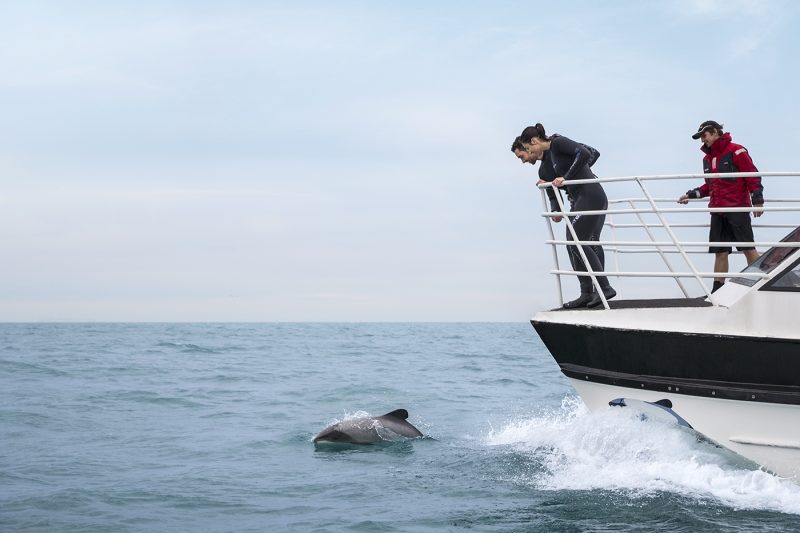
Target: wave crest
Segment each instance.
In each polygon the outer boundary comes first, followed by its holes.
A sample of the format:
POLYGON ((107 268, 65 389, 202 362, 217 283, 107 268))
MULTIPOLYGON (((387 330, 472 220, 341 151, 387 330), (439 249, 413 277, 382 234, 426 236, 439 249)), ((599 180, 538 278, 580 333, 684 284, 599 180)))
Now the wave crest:
POLYGON ((647 497, 664 491, 698 499, 710 499, 736 509, 770 510, 800 515, 800 486, 765 472, 746 460, 705 440, 697 432, 654 420, 641 420, 636 411, 616 408, 590 413, 578 396, 567 396, 559 408, 539 413, 532 417, 513 420, 486 435, 485 441, 488 446, 506 446, 542 465, 533 472, 529 470, 517 476, 517 481, 531 484, 542 490, 622 490, 636 497, 647 497))

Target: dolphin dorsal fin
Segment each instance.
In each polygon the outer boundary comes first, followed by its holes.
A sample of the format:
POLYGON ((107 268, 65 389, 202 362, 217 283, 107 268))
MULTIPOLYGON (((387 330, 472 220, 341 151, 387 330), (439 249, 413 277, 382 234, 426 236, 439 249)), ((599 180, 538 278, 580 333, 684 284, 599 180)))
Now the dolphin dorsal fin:
POLYGON ((672 402, 668 399, 662 399, 652 403, 671 409, 673 406, 672 402))
POLYGON ((392 417, 400 419, 405 420, 408 418, 409 414, 406 409, 398 409, 391 412, 385 414, 384 416, 392 417))

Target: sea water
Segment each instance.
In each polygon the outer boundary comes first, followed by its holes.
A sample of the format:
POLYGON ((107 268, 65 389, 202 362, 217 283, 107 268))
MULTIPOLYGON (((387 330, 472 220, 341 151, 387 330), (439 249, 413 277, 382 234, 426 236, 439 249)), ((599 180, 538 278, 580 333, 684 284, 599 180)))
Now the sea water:
POLYGON ((0 531, 501 531, 797 531, 800 527, 800 486, 765 473, 679 427, 642 419, 621 408, 589 413, 527 322, 449 324, 0 324, 0 531), (409 420, 429 438, 377 446, 317 447, 310 441, 325 425, 354 416, 383 414, 398 408, 409 410, 409 420))

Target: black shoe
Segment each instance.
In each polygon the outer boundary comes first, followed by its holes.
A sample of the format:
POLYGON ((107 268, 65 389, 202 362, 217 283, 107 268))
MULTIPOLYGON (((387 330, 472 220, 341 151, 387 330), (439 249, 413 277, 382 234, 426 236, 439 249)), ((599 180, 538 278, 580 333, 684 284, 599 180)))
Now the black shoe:
MULTIPOLYGON (((590 308, 594 308, 602 305, 602 300, 599 293, 593 293, 592 299, 585 305, 590 308)), ((606 300, 609 300, 615 297, 617 293, 611 286, 602 289, 606 300)))
POLYGON ((575 309, 587 307, 587 304, 591 301, 593 297, 593 293, 582 293, 577 299, 564 303, 563 306, 564 309, 575 309))

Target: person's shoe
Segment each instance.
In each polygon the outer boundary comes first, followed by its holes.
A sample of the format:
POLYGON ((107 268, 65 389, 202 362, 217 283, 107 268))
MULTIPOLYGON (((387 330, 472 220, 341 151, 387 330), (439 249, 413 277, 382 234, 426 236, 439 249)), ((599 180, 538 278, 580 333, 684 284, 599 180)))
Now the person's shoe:
POLYGON ((591 301, 593 297, 593 293, 582 293, 577 299, 564 303, 563 306, 564 309, 575 309, 587 307, 587 304, 591 301))
MULTIPOLYGON (((594 308, 602 305, 602 300, 599 293, 593 293, 592 299, 585 305, 590 308, 594 308)), ((617 293, 611 286, 602 289, 606 300, 609 300, 615 297, 617 293)))

